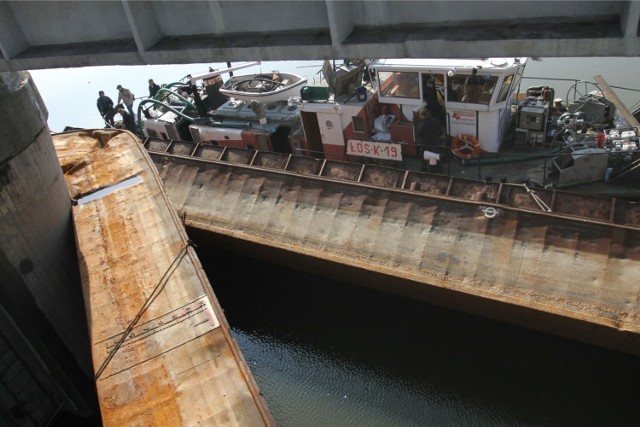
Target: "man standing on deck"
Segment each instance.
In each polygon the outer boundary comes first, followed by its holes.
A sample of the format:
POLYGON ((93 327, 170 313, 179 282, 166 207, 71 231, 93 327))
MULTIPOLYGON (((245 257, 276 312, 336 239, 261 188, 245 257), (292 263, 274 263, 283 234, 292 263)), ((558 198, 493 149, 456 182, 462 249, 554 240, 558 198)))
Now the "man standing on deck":
POLYGON ((106 123, 112 127, 114 127, 114 123, 113 119, 116 112, 113 108, 113 101, 109 97, 105 95, 104 91, 99 91, 99 97, 97 100, 97 107, 103 119, 106 123))
POLYGON ((444 125, 445 121, 444 98, 438 89, 438 85, 442 87, 444 79, 444 75, 426 74, 423 77, 423 98, 430 110, 430 114, 437 119, 444 125))
POLYGON ((441 146, 441 142, 442 126, 439 120, 432 116, 429 107, 421 109, 419 113, 421 120, 416 129, 416 139, 420 147, 420 155, 423 163, 422 170, 431 171, 435 172, 434 168, 429 162, 424 160, 424 152, 427 150, 438 154, 441 146))
POLYGON ((149 79, 148 84, 149 82, 149 98, 154 98, 157 93, 160 89, 160 87, 159 85, 155 83, 153 79, 149 79))
POLYGON ((134 94, 128 89, 122 87, 122 85, 117 85, 117 89, 119 92, 118 103, 123 103, 127 108, 129 112, 135 121, 135 115, 133 109, 133 105, 135 98, 134 94))

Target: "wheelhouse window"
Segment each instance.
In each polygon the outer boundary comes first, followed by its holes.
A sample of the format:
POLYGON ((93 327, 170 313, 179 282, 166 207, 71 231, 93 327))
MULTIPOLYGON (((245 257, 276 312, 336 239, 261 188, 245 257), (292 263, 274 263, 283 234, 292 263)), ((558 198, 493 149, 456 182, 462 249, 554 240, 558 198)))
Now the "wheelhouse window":
POLYGON ((497 102, 502 102, 506 100, 510 92, 511 85, 513 81, 514 77, 513 73, 512 75, 505 76, 502 86, 501 86, 497 100, 497 102))
POLYGON ((378 77, 380 84, 380 95, 383 97, 394 97, 401 98, 420 99, 419 77, 417 72, 397 72, 381 71, 378 73, 378 77))
POLYGON ((353 131, 359 133, 365 133, 365 129, 366 131, 365 125, 364 118, 359 116, 352 116, 352 123, 353 131))
POLYGON ((448 101, 453 102, 480 104, 488 105, 491 100, 497 83, 498 77, 487 76, 466 74, 457 74, 448 79, 447 93, 448 101))

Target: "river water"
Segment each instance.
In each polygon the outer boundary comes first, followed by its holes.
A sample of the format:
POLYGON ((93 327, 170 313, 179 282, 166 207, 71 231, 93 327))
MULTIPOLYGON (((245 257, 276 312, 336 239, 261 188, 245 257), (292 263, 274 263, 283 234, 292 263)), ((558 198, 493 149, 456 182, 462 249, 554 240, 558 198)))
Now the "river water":
POLYGON ((550 426, 637 426, 640 418, 640 358, 441 308, 259 261, 251 258, 200 247, 198 253, 239 345, 278 425, 284 427, 319 426, 550 426))

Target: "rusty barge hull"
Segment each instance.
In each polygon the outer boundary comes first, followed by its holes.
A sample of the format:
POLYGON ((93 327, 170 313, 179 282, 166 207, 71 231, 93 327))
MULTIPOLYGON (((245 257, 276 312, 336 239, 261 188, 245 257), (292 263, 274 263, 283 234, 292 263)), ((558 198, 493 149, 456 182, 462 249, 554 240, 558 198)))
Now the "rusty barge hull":
POLYGON ((245 253, 383 290, 640 356, 640 321, 638 315, 640 260, 640 205, 631 202, 543 190, 530 194, 524 186, 471 180, 392 169, 184 142, 147 139, 144 143, 156 165, 167 192, 186 225, 209 239, 245 253))
POLYGON ((71 196, 75 201, 72 212, 96 384, 103 424, 117 426, 235 425, 240 426, 275 425, 248 367, 230 333, 229 326, 179 219, 146 152, 134 135, 123 131, 80 131, 54 135, 53 139, 71 196))

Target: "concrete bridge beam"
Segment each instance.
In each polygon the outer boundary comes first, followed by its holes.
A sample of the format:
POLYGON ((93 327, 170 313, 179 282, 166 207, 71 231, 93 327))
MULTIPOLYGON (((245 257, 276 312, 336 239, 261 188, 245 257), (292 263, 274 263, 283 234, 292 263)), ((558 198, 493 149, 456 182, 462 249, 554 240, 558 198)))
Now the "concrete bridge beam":
POLYGON ((3 61, 8 61, 16 56, 21 52, 27 49, 29 45, 23 32, 17 21, 12 9, 7 2, 0 2, 0 53, 3 61))
POLYGON ((640 1, 633 1, 626 4, 624 12, 621 16, 621 26, 624 36, 623 41, 625 45, 623 50, 638 51, 638 44, 640 44, 640 1))
POLYGON ((340 49, 340 46, 343 42, 353 30, 355 26, 353 18, 353 9, 348 2, 327 2, 327 12, 332 45, 335 49, 340 49))
POLYGON ((73 2, 60 1, 30 2, 0 0, 0 71, 100 65, 152 64, 261 60, 315 60, 319 59, 419 57, 566 56, 578 57, 595 56, 640 56, 640 1, 460 1, 336 1, 332 0, 286 1, 166 1, 154 0, 143 2, 125 0, 117 1, 73 2))
POLYGON ((146 52, 157 43, 159 42, 162 36, 158 23, 153 12, 151 4, 146 2, 134 2, 122 1, 123 9, 139 54, 143 61, 146 57, 146 52))

